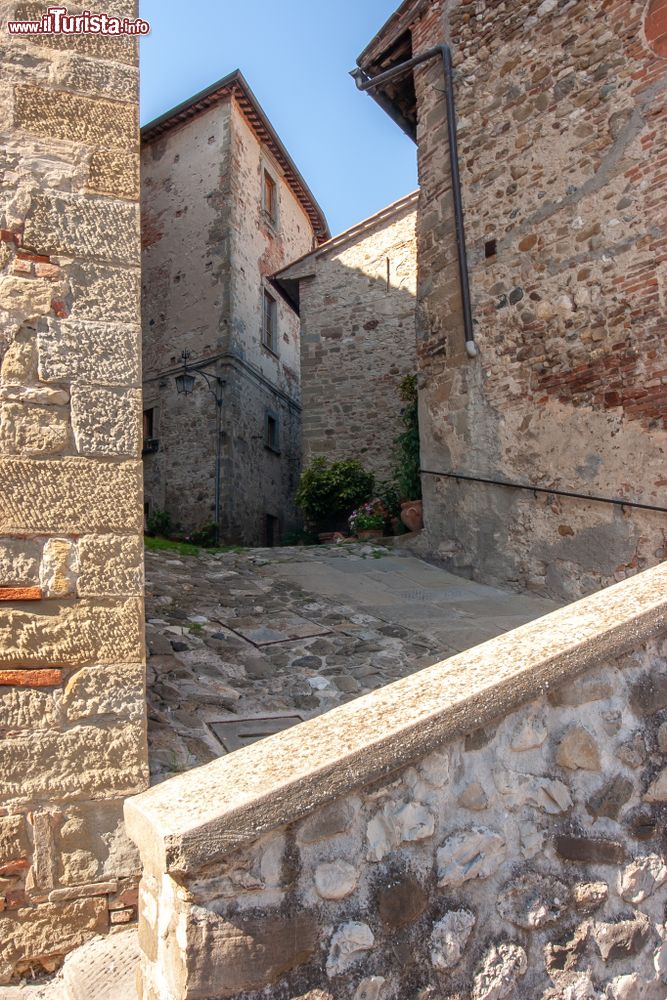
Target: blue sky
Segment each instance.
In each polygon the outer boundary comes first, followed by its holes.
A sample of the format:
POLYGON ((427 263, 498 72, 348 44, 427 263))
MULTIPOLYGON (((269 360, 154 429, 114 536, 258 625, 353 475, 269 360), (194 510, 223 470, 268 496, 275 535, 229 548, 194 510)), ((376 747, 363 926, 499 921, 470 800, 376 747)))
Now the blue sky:
POLYGON ((398 6, 399 0, 244 0, 140 0, 140 14, 151 23, 151 34, 141 40, 141 122, 146 123, 238 67, 242 71, 327 216, 332 233, 338 233, 416 188, 416 148, 370 97, 358 91, 348 74, 361 50, 398 6))

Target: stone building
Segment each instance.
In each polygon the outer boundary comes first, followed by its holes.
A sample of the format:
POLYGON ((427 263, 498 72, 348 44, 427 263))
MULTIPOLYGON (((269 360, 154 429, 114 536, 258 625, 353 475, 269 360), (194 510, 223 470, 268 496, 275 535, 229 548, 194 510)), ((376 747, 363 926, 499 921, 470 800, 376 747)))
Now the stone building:
MULTIPOLYGON (((143 619, 139 229, 138 187, 139 161, 137 44, 129 38, 76 35, 8 36, 3 28, 1 40, 3 79, 0 89, 0 783, 0 983, 57 968, 63 955, 91 937, 135 920, 140 860, 123 830, 122 799, 147 785, 143 619)), ((29 19, 38 15, 40 4, 2 3, 1 16, 29 19)), ((134 0, 105 0, 91 8, 134 18, 134 0)))
POLYGON ((418 195, 416 191, 334 238, 276 274, 276 284, 301 319, 301 377, 304 463, 317 455, 339 460, 356 457, 382 480, 391 475, 393 442, 400 430, 399 420, 402 404, 397 390, 403 377, 416 369, 415 318, 416 271, 415 219, 418 195))
POLYGON ((144 442, 146 514, 165 511, 185 529, 199 529, 214 522, 217 437, 220 433, 220 537, 229 542, 272 544, 297 522, 293 499, 300 469, 299 321, 266 278, 328 237, 326 219, 240 72, 236 71, 142 129, 142 213, 144 442), (183 352, 191 369, 207 373, 212 389, 196 374, 192 396, 178 395, 175 378, 183 368, 183 352), (219 413, 214 396, 217 392, 223 401, 219 413))
POLYGON ((406 0, 359 57, 360 82, 446 41, 452 50, 459 135, 459 157, 477 357, 466 353, 448 149, 444 66, 439 54, 371 92, 418 146, 421 195, 417 232, 419 274, 417 336, 421 383, 422 466, 426 524, 431 551, 457 572, 568 598, 599 588, 665 558, 667 366, 667 213, 665 100, 667 73, 664 2, 522 0, 511 4, 456 0, 406 0))

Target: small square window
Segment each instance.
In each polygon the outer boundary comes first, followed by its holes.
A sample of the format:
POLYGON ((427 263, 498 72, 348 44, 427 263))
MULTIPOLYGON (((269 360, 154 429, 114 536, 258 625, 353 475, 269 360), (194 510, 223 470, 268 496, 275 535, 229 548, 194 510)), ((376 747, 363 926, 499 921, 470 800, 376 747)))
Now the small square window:
POLYGON ((279 452, 280 448, 279 423, 278 418, 275 414, 267 412, 265 415, 265 443, 266 447, 275 452, 279 452))
POLYGON ((262 344, 272 352, 277 354, 277 301, 264 289, 263 295, 262 336, 262 344))
POLYGON ((277 220, 277 186, 275 181, 266 168, 263 172, 262 207, 265 213, 273 225, 277 220))

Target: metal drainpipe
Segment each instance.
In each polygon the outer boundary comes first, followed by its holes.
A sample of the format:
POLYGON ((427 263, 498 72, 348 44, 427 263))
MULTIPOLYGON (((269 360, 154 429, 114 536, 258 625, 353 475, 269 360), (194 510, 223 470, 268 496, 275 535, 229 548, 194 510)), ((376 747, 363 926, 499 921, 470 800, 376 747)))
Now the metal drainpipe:
POLYGON ((462 300, 466 352, 470 358, 478 356, 478 349, 474 339, 474 334, 461 191, 455 106, 453 83, 453 72, 451 52, 449 45, 443 44, 430 49, 373 77, 368 77, 362 69, 353 70, 351 74, 359 90, 366 92, 374 89, 388 81, 407 72, 415 66, 438 57, 442 58, 444 71, 450 170, 451 174, 461 300, 462 300))

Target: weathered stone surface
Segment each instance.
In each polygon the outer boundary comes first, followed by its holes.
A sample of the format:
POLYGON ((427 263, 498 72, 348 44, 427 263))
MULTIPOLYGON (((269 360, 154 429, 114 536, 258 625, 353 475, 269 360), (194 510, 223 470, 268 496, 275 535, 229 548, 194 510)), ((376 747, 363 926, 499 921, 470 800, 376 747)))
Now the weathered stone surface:
POLYGON ((558 855, 566 860, 594 864, 621 864, 625 859, 625 849, 621 843, 603 838, 591 838, 566 834, 555 837, 555 847, 558 855))
POLYGON ((45 542, 40 569, 40 581, 46 597, 53 598, 62 598, 72 595, 76 592, 76 584, 78 568, 78 555, 76 547, 72 542, 66 539, 51 538, 45 542))
POLYGON ((413 877, 407 875, 389 879, 379 890, 377 897, 377 908, 380 919, 387 928, 394 931, 404 926, 415 922, 425 910, 428 903, 428 896, 418 881, 413 877))
POLYGON ((97 665, 80 669, 70 677, 63 693, 62 710, 66 718, 71 722, 94 718, 96 716, 113 716, 134 721, 142 721, 144 716, 144 690, 145 682, 143 665, 138 664, 113 664, 102 667, 97 665))
POLYGON ((646 744, 643 733, 639 732, 634 734, 632 738, 621 745, 616 752, 617 758, 628 767, 635 768, 642 766, 645 763, 647 754, 646 744))
POLYGON ((475 828, 451 835, 437 852, 438 876, 439 887, 457 888, 471 879, 486 878, 495 872, 506 858, 506 846, 504 838, 499 834, 485 828, 475 828))
POLYGON ((141 604, 138 599, 103 603, 86 600, 39 606, 41 610, 32 612, 14 609, 6 611, 0 626, 0 664, 39 666, 49 663, 56 665, 79 665, 131 661, 143 647, 142 633, 141 604))
POLYGON ((3 402, 0 406, 0 453, 11 455, 51 455, 65 452, 70 442, 69 414, 66 408, 51 406, 46 407, 28 404, 3 402))
POLYGON ((527 966, 527 959, 525 951, 519 945, 511 943, 503 943, 498 945, 494 945, 484 957, 480 970, 475 977, 472 995, 473 1000, 503 1000, 511 994, 515 988, 520 977, 526 974, 527 966))
POLYGON ((77 581, 77 592, 80 597, 138 595, 143 592, 143 546, 141 537, 117 535, 84 535, 77 543, 79 563, 79 569, 77 581))
POLYGON ((188 929, 188 987, 194 995, 215 995, 231 997, 244 990, 258 989, 277 980, 286 972, 305 963, 312 956, 317 944, 317 928, 308 913, 304 912, 291 916, 271 915, 254 919, 240 915, 232 920, 226 920, 199 907, 195 907, 192 922, 188 929))
POLYGON ((332 937, 326 965, 327 975, 331 977, 340 975, 362 958, 366 952, 372 949, 375 941, 373 933, 366 923, 351 921, 340 926, 336 929, 332 937))
POLYGON ((56 129, 59 136, 70 141, 93 146, 125 149, 127 145, 138 141, 136 116, 134 105, 129 103, 113 102, 97 97, 93 98, 31 86, 19 86, 15 88, 14 113, 14 124, 32 133, 50 138, 56 129))
POLYGON ((25 818, 21 815, 0 817, 0 866, 25 857, 30 853, 25 818))
POLYGON ((600 757, 598 748, 593 736, 582 727, 578 727, 568 731, 559 743, 555 758, 557 764, 563 767, 574 770, 581 769, 596 771, 600 771, 600 757))
POLYGON ((140 956, 136 931, 126 930, 96 939, 78 949, 65 960, 62 974, 69 1000, 117 1000, 134 997, 136 990, 137 969, 140 956))
POLYGON ((87 186, 91 190, 99 193, 115 195, 121 198, 135 200, 139 194, 139 155, 132 153, 127 153, 116 150, 95 150, 91 155, 87 186))
POLYGON ((646 791, 644 799, 649 802, 663 802, 667 801, 667 768, 664 768, 652 781, 646 791))
POLYGON ((590 913, 594 911, 606 902, 609 894, 608 886, 606 882, 599 881, 595 882, 578 883, 574 886, 572 892, 573 905, 579 910, 585 913, 590 913))
POLYGON ((621 775, 616 775, 607 782, 587 800, 586 807, 588 812, 595 817, 607 817, 613 819, 617 818, 622 808, 630 799, 634 790, 633 782, 621 775))
POLYGON ((358 879, 358 872, 350 863, 341 860, 320 864, 316 869, 314 877, 316 887, 319 894, 323 899, 336 900, 341 899, 351 894, 355 889, 358 879))
MULTIPOLYGON (((353 1000, 381 1000, 386 980, 384 977, 376 976, 372 976, 363 980, 356 989, 353 1000)), ((323 995, 321 1000, 327 1000, 323 995)), ((319 1000, 315 996, 312 1000, 319 1000)))
MULTIPOLYGON (((61 716, 58 706, 52 695, 43 691, 26 689, 17 689, 15 685, 18 678, 14 677, 10 687, 0 686, 0 730, 26 730, 50 729, 56 726, 61 716)), ((51 671, 39 670, 34 672, 40 675, 51 671)))
POLYGON ((663 673, 652 672, 646 674, 632 686, 630 693, 630 706, 638 717, 648 717, 667 707, 667 674, 663 673))
POLYGON ((64 733, 39 732, 35 734, 12 734, 6 736, 0 746, 0 777, 4 802, 47 799, 57 785, 59 800, 66 801, 87 798, 104 798, 110 795, 129 795, 142 789, 145 784, 145 732, 142 723, 111 723, 104 727, 93 725, 75 727, 64 733))
POLYGON ((297 837, 300 842, 306 844, 316 843, 320 841, 346 832, 352 824, 354 817, 354 811, 347 800, 340 800, 317 812, 302 822, 298 830, 297 837))
POLYGON ((621 920, 617 922, 596 923, 593 929, 593 937, 600 954, 605 961, 634 956, 642 949, 648 938, 650 925, 647 917, 640 912, 635 920, 621 920))
POLYGON ((616 977, 607 984, 605 995, 606 1000, 645 1000, 649 995, 649 989, 651 984, 636 973, 629 974, 616 977))
POLYGON ((379 861, 403 842, 414 842, 427 839, 434 834, 434 817, 426 807, 419 803, 409 803, 396 807, 388 803, 367 823, 367 833, 369 857, 374 860, 379 861))
POLYGON ((466 787, 459 797, 458 802, 461 807, 475 811, 481 811, 485 809, 488 804, 488 798, 482 786, 478 783, 472 783, 466 787))
POLYGON ((49 961, 62 955, 88 940, 95 934, 103 933, 107 928, 107 914, 104 902, 98 898, 70 903, 62 906, 48 903, 38 907, 21 909, 0 915, 0 936, 4 942, 0 962, 0 982, 9 982, 16 963, 23 962, 28 969, 34 962, 38 967, 41 963, 47 971, 52 971, 49 961))
POLYGON ((51 287, 48 282, 37 279, 32 280, 17 276, 3 275, 0 279, 0 309, 10 314, 13 319, 22 322, 47 315, 51 309, 52 293, 51 287))
POLYGON ((2 358, 2 363, 0 367, 0 374, 3 383, 7 383, 4 391, 8 391, 9 385, 20 384, 30 380, 37 375, 37 353, 35 332, 28 327, 18 331, 14 338, 7 347, 2 358))
POLYGON ((84 533, 100 531, 139 531, 143 525, 139 501, 141 486, 141 464, 137 462, 111 463, 92 463, 84 459, 72 458, 60 461, 40 461, 37 466, 29 460, 16 458, 0 458, 0 532, 4 534, 30 532, 59 533, 84 533))
POLYGON ((511 749, 516 752, 521 752, 537 748, 543 745, 547 737, 547 730, 543 720, 539 718, 531 717, 522 721, 513 734, 510 743, 511 749))
POLYGON ((548 693, 548 699, 551 704, 558 707, 569 707, 600 700, 605 700, 613 696, 614 692, 613 685, 608 681, 590 677, 584 677, 575 685, 563 685, 548 693))
POLYGON ((140 275, 138 269, 131 269, 110 266, 96 261, 75 262, 69 269, 70 281, 74 299, 72 307, 72 318, 78 320, 111 321, 122 324, 138 325, 140 321, 139 305, 140 291, 140 275))
POLYGON ((40 194, 33 197, 25 225, 24 244, 43 254, 63 253, 85 258, 95 258, 131 266, 138 264, 139 222, 137 207, 133 204, 102 199, 90 200, 73 195, 59 193, 53 196, 40 194))
POLYGON ((9 402, 17 402, 32 403, 44 406, 65 406, 69 403, 70 395, 67 390, 55 389, 45 386, 9 386, 0 387, 0 399, 9 402))
MULTIPOLYGON (((46 382, 95 383, 99 386, 134 386, 138 384, 140 363, 138 329, 127 324, 99 323, 77 320, 59 321, 51 320, 48 331, 38 333, 39 377, 46 382)), ((81 391, 88 394, 78 405, 79 422, 85 419, 85 400, 93 394, 91 401, 99 412, 101 407, 113 407, 113 400, 95 393, 89 386, 81 391)), ((130 399, 126 397, 124 407, 129 415, 131 410, 130 399)), ((106 416, 106 420, 119 409, 117 404, 106 416)), ((91 429, 84 426, 83 431, 90 435, 91 429)), ((136 414, 129 416, 134 426, 136 414)))
POLYGON ((138 457, 141 443, 140 410, 142 393, 138 390, 128 390, 85 385, 74 385, 72 389, 71 410, 72 427, 77 451, 81 454, 92 455, 119 455, 138 457))
POLYGON ((122 800, 109 800, 102 801, 69 803, 64 811, 64 819, 60 822, 58 834, 59 865, 58 881, 61 886, 77 887, 94 882, 106 882, 113 879, 123 878, 133 880, 134 885, 141 872, 141 865, 136 848, 127 837, 123 821, 122 800))
POLYGON ((470 911, 461 909, 449 911, 438 921, 433 926, 430 939, 430 951, 431 961, 435 969, 446 970, 454 967, 460 962, 475 923, 475 917, 470 911))
POLYGON ((36 540, 0 538, 0 578, 5 586, 22 586, 35 585, 39 583, 39 570, 43 544, 36 540))
POLYGON ((554 877, 539 875, 533 872, 528 872, 507 885, 499 892, 497 905, 498 911, 503 918, 513 924, 526 930, 530 930, 551 925, 557 922, 567 913, 569 906, 569 889, 563 882, 554 877))
POLYGON ((584 922, 576 928, 573 936, 569 936, 558 942, 549 942, 545 948, 545 958, 546 968, 552 979, 556 978, 556 973, 563 972, 569 972, 575 969, 586 946, 589 934, 589 922, 584 922))
POLYGON ((620 881, 620 894, 623 898, 636 905, 641 903, 667 881, 667 866, 663 857, 655 854, 652 854, 636 858, 623 870, 620 881))

